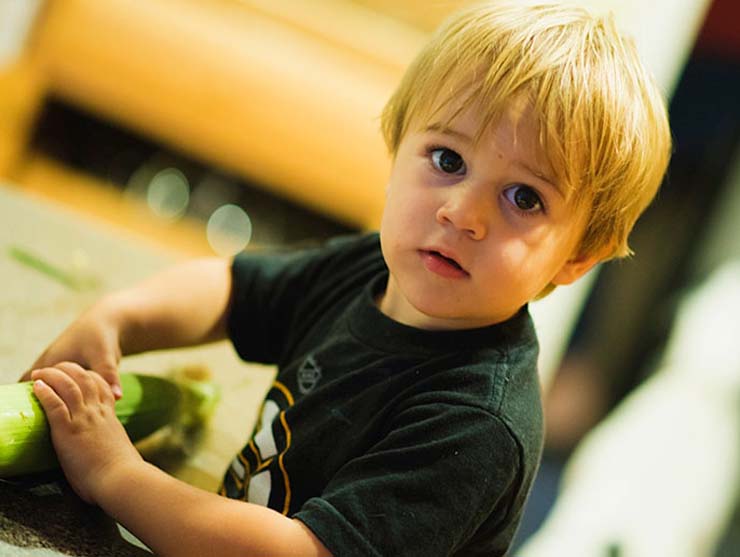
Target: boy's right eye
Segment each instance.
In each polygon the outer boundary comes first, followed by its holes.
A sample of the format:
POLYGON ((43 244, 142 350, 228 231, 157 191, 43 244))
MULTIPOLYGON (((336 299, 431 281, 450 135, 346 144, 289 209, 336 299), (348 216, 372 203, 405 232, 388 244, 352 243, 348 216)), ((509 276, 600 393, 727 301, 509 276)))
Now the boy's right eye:
POLYGON ((430 151, 432 163, 435 168, 447 174, 464 174, 466 169, 464 159, 456 152, 447 148, 435 148, 430 151))

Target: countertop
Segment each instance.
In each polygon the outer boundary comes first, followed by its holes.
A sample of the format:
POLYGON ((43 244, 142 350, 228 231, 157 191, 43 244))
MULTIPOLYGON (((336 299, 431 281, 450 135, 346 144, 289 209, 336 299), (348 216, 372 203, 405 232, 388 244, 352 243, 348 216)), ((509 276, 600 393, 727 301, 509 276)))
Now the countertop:
MULTIPOLYGON (((30 197, 18 188, 0 184, 0 353, 0 384, 15 382, 41 352, 74 317, 105 292, 129 285, 179 260, 176 254, 158 250, 109 227, 104 223, 41 199, 30 197), (22 262, 19 253, 28 254, 79 279, 73 284, 22 262)), ((39 476, 0 480, 0 556, 137 556, 149 554, 99 509, 84 504, 69 488, 60 472, 39 476)), ((173 369, 186 366, 205 366, 222 389, 222 398, 212 421, 196 440, 163 461, 163 468, 186 482, 214 492, 230 460, 245 442, 254 425, 261 401, 274 376, 273 368, 242 363, 227 342, 197 348, 157 352, 123 359, 121 370, 165 375, 173 369)))

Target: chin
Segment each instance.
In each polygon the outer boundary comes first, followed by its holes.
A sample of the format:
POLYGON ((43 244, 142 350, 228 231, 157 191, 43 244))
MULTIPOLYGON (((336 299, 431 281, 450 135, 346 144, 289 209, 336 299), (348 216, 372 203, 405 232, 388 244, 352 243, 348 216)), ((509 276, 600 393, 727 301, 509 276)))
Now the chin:
POLYGON ((464 323, 486 321, 485 317, 479 316, 471 315, 454 304, 447 303, 446 300, 438 298, 431 299, 427 296, 425 297, 411 298, 410 301, 415 310, 419 313, 421 317, 425 318, 431 323, 439 323, 435 328, 466 328, 464 323))

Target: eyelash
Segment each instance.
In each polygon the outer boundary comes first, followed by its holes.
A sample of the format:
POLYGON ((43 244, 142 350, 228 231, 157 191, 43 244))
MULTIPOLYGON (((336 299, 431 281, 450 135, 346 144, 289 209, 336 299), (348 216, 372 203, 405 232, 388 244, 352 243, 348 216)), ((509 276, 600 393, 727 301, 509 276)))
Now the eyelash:
POLYGON ((525 217, 532 217, 547 213, 544 201, 538 192, 532 187, 525 184, 515 184, 507 187, 503 192, 507 202, 509 202, 512 208, 519 214, 525 217), (537 199, 539 206, 538 210, 526 210, 519 208, 515 202, 509 199, 506 193, 514 189, 515 188, 528 189, 537 199))
POLYGON ((461 176, 457 173, 452 173, 446 172, 437 166, 434 160, 434 153, 438 151, 449 151, 454 153, 458 155, 462 162, 463 166, 467 171, 467 165, 463 157, 455 150, 450 148, 443 145, 432 144, 426 148, 426 155, 433 170, 442 174, 445 176, 461 176))
MULTIPOLYGON (((547 212, 545 204, 541 196, 536 189, 531 186, 524 184, 514 184, 504 189, 504 196, 507 202, 517 214, 526 217, 534 217, 547 212), (514 188, 519 188, 526 189, 532 192, 537 199, 539 206, 539 210, 524 210, 518 207, 515 201, 512 200, 505 194, 514 188)), ((459 174, 446 172, 440 168, 434 160, 434 153, 438 151, 450 151, 455 153, 461 158, 464 169, 468 169, 463 157, 453 149, 443 145, 433 144, 426 148, 426 155, 433 170, 445 176, 459 176, 459 174)))

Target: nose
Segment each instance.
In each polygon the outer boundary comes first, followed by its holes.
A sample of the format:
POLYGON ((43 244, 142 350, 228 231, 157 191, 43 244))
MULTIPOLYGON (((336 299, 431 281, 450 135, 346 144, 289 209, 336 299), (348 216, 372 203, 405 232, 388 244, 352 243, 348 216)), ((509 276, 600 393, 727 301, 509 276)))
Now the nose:
POLYGON ((446 196, 436 213, 436 218, 439 223, 446 226, 451 225, 474 240, 484 239, 488 231, 488 222, 491 211, 490 203, 479 189, 471 184, 459 183, 446 189, 446 196))

